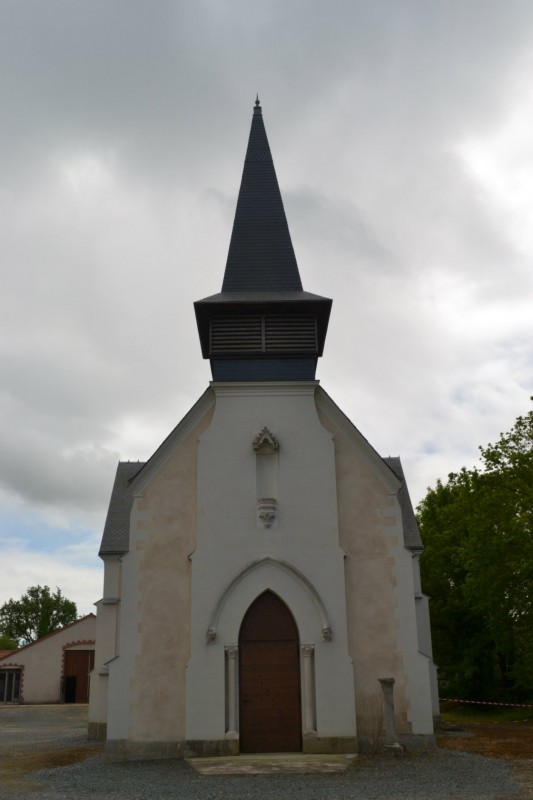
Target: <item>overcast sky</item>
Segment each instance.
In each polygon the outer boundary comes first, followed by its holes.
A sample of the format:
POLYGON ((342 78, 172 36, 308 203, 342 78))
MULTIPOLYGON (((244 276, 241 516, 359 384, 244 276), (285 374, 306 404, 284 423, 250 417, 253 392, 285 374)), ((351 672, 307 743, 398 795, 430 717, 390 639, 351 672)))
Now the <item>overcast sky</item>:
POLYGON ((440 476, 478 461, 478 445, 494 441, 531 407, 533 352, 533 3, 529 0, 188 0, 62 0, 0 0, 0 319, 0 604, 37 583, 58 587, 87 614, 101 595, 102 572, 97 550, 118 459, 146 460, 209 384, 209 366, 201 357, 192 302, 220 290, 256 91, 260 99, 304 288, 334 299, 326 350, 317 372, 323 386, 382 455, 401 455, 415 505, 440 476))

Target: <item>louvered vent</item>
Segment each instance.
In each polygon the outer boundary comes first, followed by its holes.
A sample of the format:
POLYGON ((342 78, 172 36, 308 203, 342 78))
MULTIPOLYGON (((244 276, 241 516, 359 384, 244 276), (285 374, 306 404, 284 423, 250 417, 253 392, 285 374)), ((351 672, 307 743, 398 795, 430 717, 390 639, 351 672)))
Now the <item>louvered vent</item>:
POLYGON ((316 354, 317 348, 316 317, 310 315, 232 315, 213 317, 211 321, 211 355, 248 354, 259 354, 295 353, 316 354))
POLYGON ((248 316, 234 316, 214 317, 211 322, 211 354, 243 352, 261 352, 263 348, 263 321, 261 315, 250 315, 248 316))
POLYGON ((297 352, 314 353, 317 349, 316 328, 315 317, 311 315, 286 316, 280 315, 266 315, 264 319, 265 331, 265 352, 297 352))

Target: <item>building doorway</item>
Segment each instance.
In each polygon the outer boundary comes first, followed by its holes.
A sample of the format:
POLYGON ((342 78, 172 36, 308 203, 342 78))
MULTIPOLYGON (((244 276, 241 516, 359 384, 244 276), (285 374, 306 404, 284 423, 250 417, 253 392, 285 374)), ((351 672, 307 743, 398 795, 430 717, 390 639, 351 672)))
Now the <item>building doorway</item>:
POLYGON ((265 591, 252 604, 244 616, 239 635, 239 691, 240 751, 249 753, 258 752, 298 752, 302 747, 300 685, 299 636, 293 616, 283 601, 271 591, 265 591))
POLYGON ((21 669, 0 669, 0 703, 19 703, 20 699, 21 669))
POLYGON ((89 673, 94 667, 94 650, 65 650, 63 682, 63 701, 66 703, 87 703, 89 698, 89 673))

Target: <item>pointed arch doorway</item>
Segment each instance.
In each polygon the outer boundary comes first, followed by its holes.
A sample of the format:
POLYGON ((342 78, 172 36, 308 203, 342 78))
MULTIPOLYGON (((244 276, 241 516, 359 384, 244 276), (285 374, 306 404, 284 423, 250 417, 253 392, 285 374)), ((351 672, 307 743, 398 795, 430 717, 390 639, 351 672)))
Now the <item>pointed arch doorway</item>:
POLYGON ((302 749, 300 689, 299 636, 293 616, 283 601, 271 591, 264 591, 251 605, 244 616, 239 633, 239 696, 240 752, 296 752, 302 749))

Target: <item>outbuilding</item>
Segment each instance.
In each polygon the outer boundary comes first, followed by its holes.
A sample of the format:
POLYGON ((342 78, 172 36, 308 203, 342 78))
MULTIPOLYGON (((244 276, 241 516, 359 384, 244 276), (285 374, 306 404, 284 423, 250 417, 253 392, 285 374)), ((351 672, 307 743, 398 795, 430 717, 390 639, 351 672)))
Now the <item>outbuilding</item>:
POLYGON ((50 704, 59 703, 87 703, 89 699, 89 675, 94 665, 96 616, 91 613, 68 625, 0 658, 0 703, 50 704))

